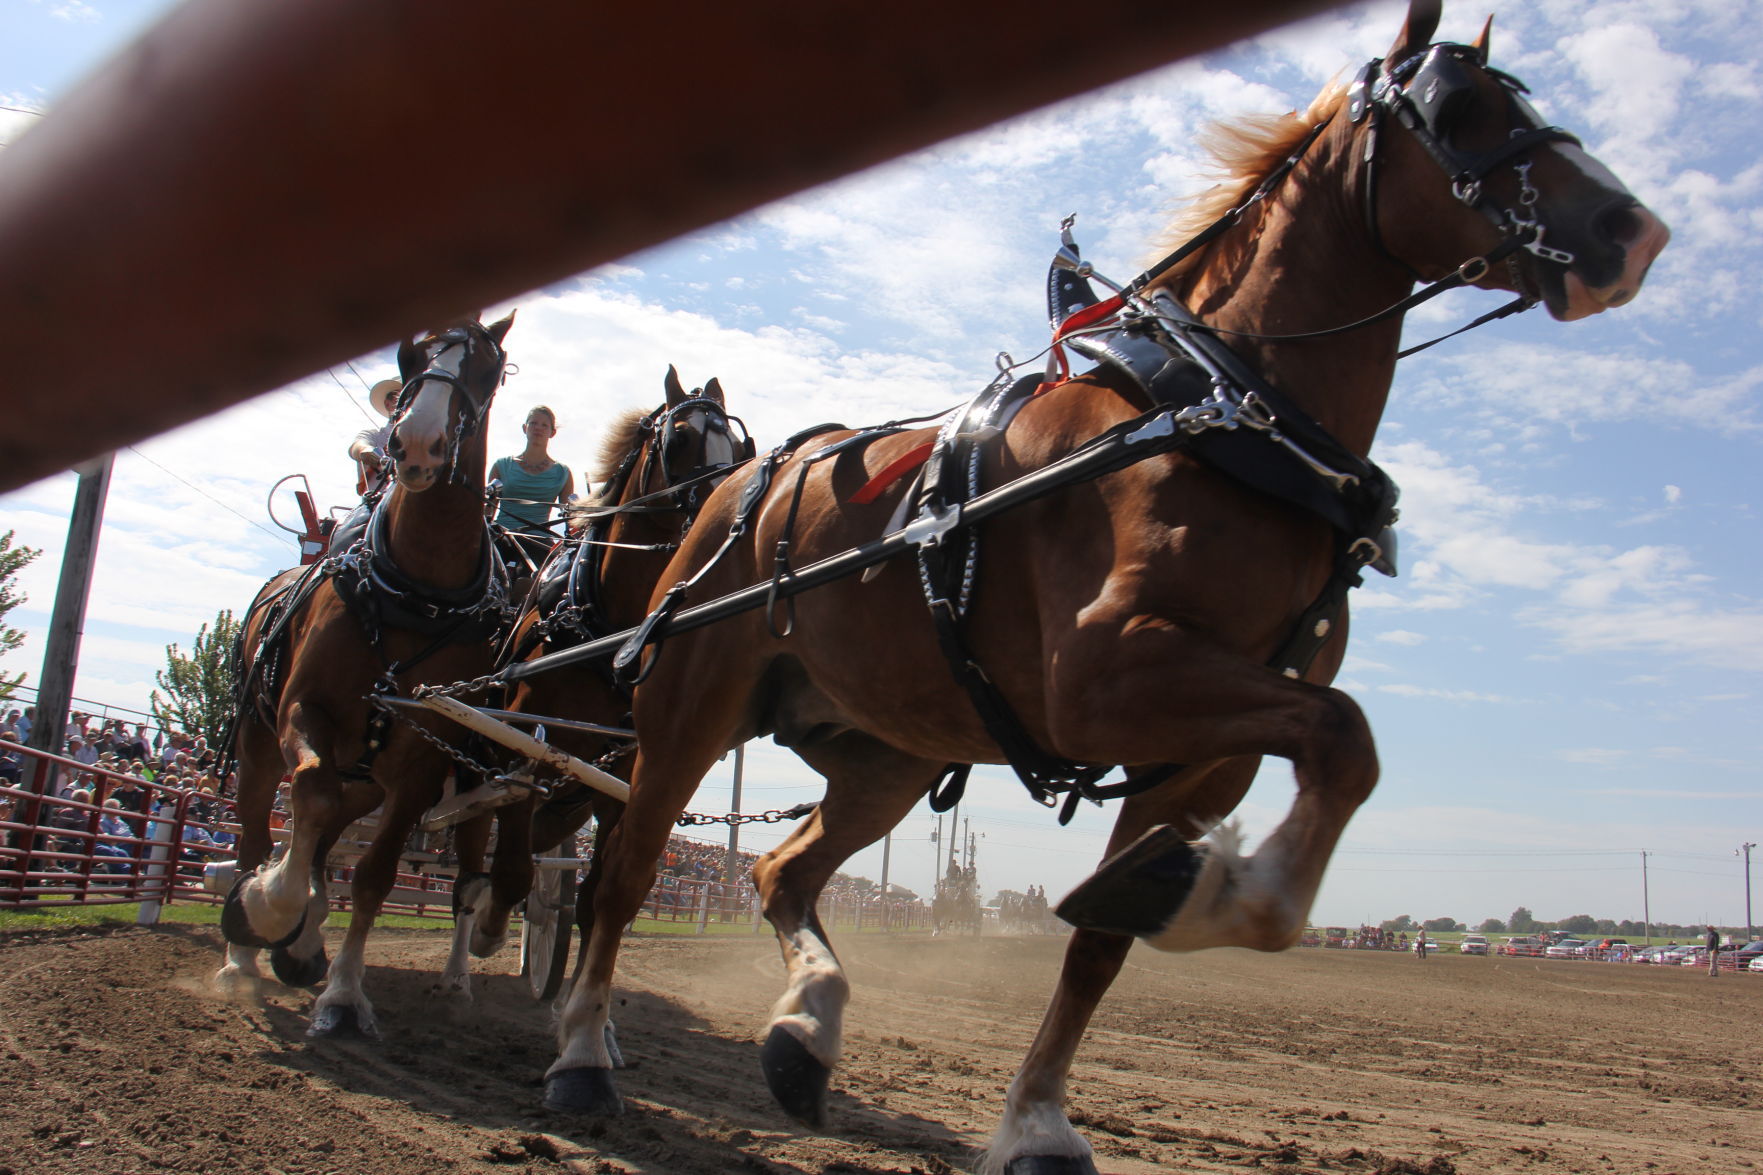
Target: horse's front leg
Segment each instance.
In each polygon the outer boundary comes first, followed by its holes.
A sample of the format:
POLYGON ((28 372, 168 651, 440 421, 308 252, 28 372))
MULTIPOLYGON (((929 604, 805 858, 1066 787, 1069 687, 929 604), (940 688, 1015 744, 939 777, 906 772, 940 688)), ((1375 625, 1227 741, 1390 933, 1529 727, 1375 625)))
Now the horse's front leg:
POLYGON ((408 785, 392 792, 380 816, 380 826, 371 845, 357 863, 351 896, 353 910, 348 931, 327 973, 325 990, 315 1002, 308 1034, 312 1036, 360 1035, 375 1038, 379 1035, 373 1009, 364 989, 366 941, 386 898, 392 890, 407 838, 422 813, 435 802, 437 789, 408 784, 411 780, 438 778, 431 772, 400 772, 408 785))
POLYGON ((1064 695, 1053 712, 1058 747, 1075 759, 1107 762, 1200 764, 1241 757, 1278 756, 1292 761, 1298 790, 1289 813, 1251 857, 1238 854, 1235 836, 1221 835, 1211 844, 1194 845, 1195 829, 1178 824, 1151 830, 1140 842, 1117 853, 1061 903, 1058 913, 1076 926, 1139 937, 1161 950, 1183 951, 1231 945, 1275 952, 1297 943, 1335 845, 1351 816, 1376 786, 1378 763, 1369 727, 1356 703, 1340 691, 1291 679, 1161 621, 1145 621, 1105 641, 1085 632, 1068 643, 1060 671, 1067 681, 1089 683, 1064 695))
POLYGON ((327 829, 334 826, 342 806, 342 782, 320 748, 331 747, 334 733, 328 716, 296 701, 289 706, 280 739, 285 761, 295 763, 290 791, 290 837, 280 859, 238 879, 223 911, 222 930, 229 942, 248 948, 286 946, 299 934, 312 896, 311 871, 315 864, 323 865, 318 849, 327 829))

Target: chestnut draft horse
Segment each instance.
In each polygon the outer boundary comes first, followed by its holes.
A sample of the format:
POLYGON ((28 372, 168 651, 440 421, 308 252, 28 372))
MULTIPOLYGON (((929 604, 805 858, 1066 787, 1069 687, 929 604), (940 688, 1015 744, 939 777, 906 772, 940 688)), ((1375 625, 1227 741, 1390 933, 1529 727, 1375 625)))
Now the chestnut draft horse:
MULTIPOLYGON (((654 587, 712 489, 734 464, 752 457, 753 443, 738 418, 729 416, 718 379, 688 393, 671 365, 664 380, 665 401, 652 411, 632 410, 610 425, 593 479, 603 487, 591 502, 570 512, 575 535, 556 547, 542 568, 499 662, 524 661, 621 630, 641 620, 654 587)), ((460 824, 454 836, 461 869, 455 891, 456 927, 441 987, 450 994, 469 998, 469 953, 488 958, 507 938, 509 912, 529 895, 533 879, 533 854, 556 849, 595 815, 598 841, 622 810, 619 802, 568 777, 551 783, 543 803, 528 789, 512 802, 460 824), (482 872, 493 819, 498 833, 491 871, 482 872)), ((513 711, 606 727, 629 728, 630 695, 601 665, 559 668, 520 682, 509 702, 513 711)), ((628 739, 548 721, 546 742, 590 762, 630 746, 628 739)), ((577 899, 577 919, 585 945, 601 857, 597 852, 577 899)), ((553 995, 562 983, 560 950, 543 987, 553 995)), ((628 780, 628 753, 601 764, 611 773, 628 780)))
POLYGON ((494 636, 511 615, 501 561, 495 557, 483 511, 487 413, 505 372, 504 339, 514 316, 490 325, 464 322, 399 346, 402 386, 387 447, 395 481, 389 492, 339 527, 330 557, 298 581, 274 580, 254 604, 243 634, 237 736, 241 873, 224 907, 222 928, 231 946, 220 979, 256 975, 256 951, 269 947, 276 975, 294 987, 328 981, 313 1010, 311 1033, 375 1032, 371 1005, 362 989, 365 941, 393 881, 406 839, 421 813, 436 802, 452 761, 442 746, 460 739, 458 728, 435 717, 394 721, 374 696, 407 696, 416 685, 478 676, 493 666, 494 636), (325 856, 347 825, 383 803, 374 839, 355 869, 352 922, 335 962, 326 967, 321 930, 327 911, 325 856), (268 866, 270 813, 281 777, 291 770, 290 835, 284 854, 268 866))
POLYGON ((599 1115, 621 1109, 603 1041, 620 932, 638 910, 673 820, 724 749, 769 732, 827 778, 825 802, 753 870, 788 973, 761 1058, 770 1088, 787 1112, 812 1127, 824 1122, 829 1072, 838 1059, 848 983, 814 911, 823 883, 852 853, 882 837, 946 776, 932 803, 951 800, 948 765, 1010 760, 1040 797, 1110 795, 1099 771, 1125 765, 1130 776, 1102 870, 1063 904, 1075 932, 1049 1010, 1010 1090, 984 1169, 1023 1175, 1094 1173, 1089 1147, 1064 1114, 1065 1077, 1089 1019, 1137 935, 1166 951, 1230 945, 1276 951, 1296 942, 1336 841, 1378 777, 1372 734, 1354 701, 1328 686, 1346 648, 1345 592, 1367 563, 1387 564, 1394 489, 1367 458, 1394 374, 1402 319, 1417 278, 1511 290, 1569 321, 1630 300, 1669 233, 1567 132, 1541 125, 1517 80, 1487 66, 1487 31, 1472 45, 1430 44, 1438 5, 1416 2, 1388 55, 1294 116, 1237 129, 1230 189, 1179 227, 1212 226, 1120 294, 1062 321, 1103 362, 1090 374, 994 398, 1015 415, 973 412, 946 427, 907 509, 905 479, 888 482, 931 430, 822 434, 730 478, 712 498, 661 582, 685 584, 694 601, 784 589, 864 548, 916 550, 916 559, 897 558, 797 594, 793 628, 779 605, 699 624, 690 609, 644 625, 667 640, 649 654, 633 705, 639 748, 628 806, 608 842, 591 943, 559 1028, 561 1054, 546 1075, 548 1105, 599 1115), (1266 755, 1290 759, 1298 787, 1290 812, 1252 856, 1239 855, 1234 834, 1188 845, 1231 813, 1266 755), (1002 511, 1012 486, 1039 489, 1080 467, 1090 474, 1002 511))

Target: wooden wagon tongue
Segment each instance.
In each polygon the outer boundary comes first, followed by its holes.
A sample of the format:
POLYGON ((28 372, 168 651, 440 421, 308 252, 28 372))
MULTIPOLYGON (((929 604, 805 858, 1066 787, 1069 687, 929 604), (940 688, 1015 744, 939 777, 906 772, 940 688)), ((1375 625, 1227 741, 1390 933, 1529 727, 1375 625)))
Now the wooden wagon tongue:
POLYGON ((576 779, 622 802, 628 801, 630 789, 624 781, 586 762, 557 749, 471 707, 446 696, 428 695, 415 702, 399 699, 382 699, 385 703, 409 706, 419 705, 436 712, 506 747, 576 779))

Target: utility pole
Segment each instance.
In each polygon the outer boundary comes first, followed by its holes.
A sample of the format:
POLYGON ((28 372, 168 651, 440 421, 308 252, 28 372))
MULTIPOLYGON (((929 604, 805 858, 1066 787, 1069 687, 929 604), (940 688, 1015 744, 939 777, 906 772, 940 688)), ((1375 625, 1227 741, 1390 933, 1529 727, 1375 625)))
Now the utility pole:
MULTIPOLYGON (((55 754, 62 754, 95 556, 115 454, 109 454, 76 467, 79 476, 39 683, 37 706, 38 715, 28 739, 29 747, 55 754)), ((39 791, 48 787, 46 774, 39 772, 39 791)))
POLYGON ((1746 911, 1747 943, 1753 940, 1750 870, 1750 851, 1757 846, 1755 842, 1743 843, 1740 850, 1743 854, 1745 865, 1745 899, 1746 911))
POLYGON ((881 873, 881 889, 882 905, 881 918, 882 928, 884 932, 890 928, 889 889, 889 881, 891 854, 891 830, 884 837, 883 859, 881 873))
POLYGON ((1645 936, 1649 945, 1651 936, 1650 925, 1650 911, 1649 890, 1647 876, 1647 858, 1649 854, 1645 849, 1640 852, 1642 862, 1643 874, 1643 900, 1644 922, 1646 932, 1645 936))
MULTIPOLYGON (((725 870, 725 882, 731 886, 737 883, 738 865, 739 821, 731 821, 729 825, 729 836, 725 870)), ((731 814, 739 815, 741 811, 744 758, 744 743, 734 748, 734 770, 731 800, 731 814)))

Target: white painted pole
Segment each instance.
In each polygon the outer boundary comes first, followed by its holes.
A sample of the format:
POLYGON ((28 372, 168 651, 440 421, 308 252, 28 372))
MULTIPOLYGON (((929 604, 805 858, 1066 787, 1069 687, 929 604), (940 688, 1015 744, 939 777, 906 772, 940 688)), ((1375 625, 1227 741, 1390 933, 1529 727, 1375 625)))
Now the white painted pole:
POLYGON ((625 782, 585 762, 535 739, 507 724, 482 714, 473 708, 448 697, 430 696, 420 699, 424 706, 519 753, 547 764, 622 802, 628 802, 630 788, 625 782))

